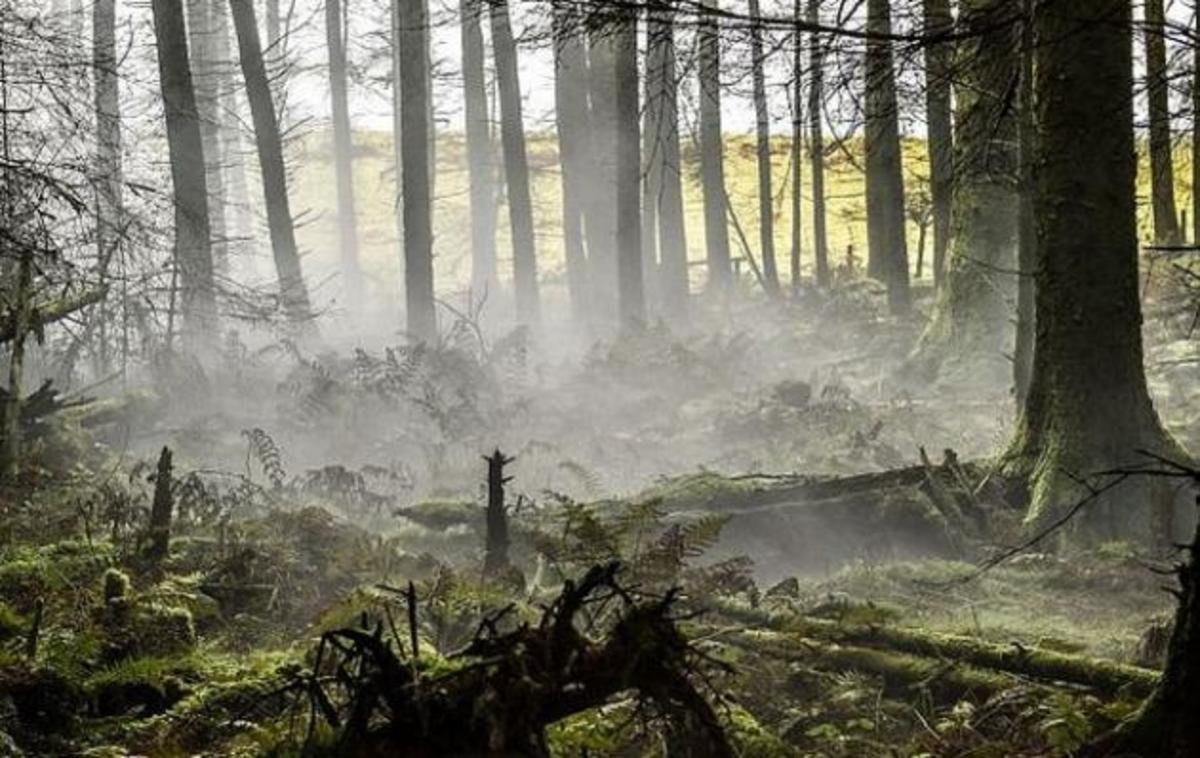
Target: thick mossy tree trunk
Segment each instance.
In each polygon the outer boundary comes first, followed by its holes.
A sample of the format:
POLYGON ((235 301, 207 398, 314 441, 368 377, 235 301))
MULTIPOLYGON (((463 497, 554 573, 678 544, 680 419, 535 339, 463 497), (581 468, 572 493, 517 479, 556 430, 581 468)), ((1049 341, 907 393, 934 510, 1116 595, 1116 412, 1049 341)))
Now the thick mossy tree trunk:
POLYGON ((532 210, 516 43, 513 35, 507 0, 498 0, 490 5, 492 38, 500 100, 501 135, 513 252, 513 272, 517 317, 523 323, 531 325, 538 321, 540 311, 532 210))
POLYGON ((433 274, 432 194, 430 184, 430 151, 428 145, 431 138, 427 114, 430 95, 429 86, 425 5, 423 0, 400 0, 398 16, 399 27, 397 38, 400 48, 400 92, 404 106, 401 113, 402 153, 402 178, 406 311, 406 329, 411 336, 421 341, 434 341, 437 335, 433 274))
POLYGON ((616 107, 618 119, 616 167, 617 171, 617 186, 618 304, 620 325, 624 328, 634 327, 645 320, 645 305, 642 254, 641 175, 638 61, 637 28, 637 10, 627 9, 621 12, 613 30, 616 71, 616 107))
POLYGON ((727 202, 724 172, 720 84, 720 43, 718 25, 712 9, 716 6, 714 0, 702 0, 698 31, 699 123, 699 144, 709 291, 719 295, 728 293, 732 285, 732 272, 727 223, 727 202))
POLYGON ((771 168, 770 119, 767 102, 765 78, 765 56, 763 44, 763 33, 758 0, 749 0, 749 13, 751 17, 751 34, 750 38, 753 98, 756 122, 756 148, 759 200, 760 253, 762 262, 762 273, 768 294, 774 296, 779 294, 780 286, 775 257, 773 198, 771 168))
POLYGON ((239 56, 251 112, 262 179, 268 226, 284 312, 295 323, 308 323, 312 316, 309 298, 302 271, 289 200, 281 137, 269 80, 265 65, 253 3, 230 0, 231 13, 238 41, 239 56))
POLYGON ((671 320, 680 321, 686 317, 689 294, 688 263, 683 205, 678 113, 678 83, 676 77, 676 54, 674 28, 674 9, 670 2, 654 2, 648 15, 647 91, 653 93, 646 106, 655 109, 657 133, 654 139, 658 194, 651 198, 657 212, 659 257, 658 293, 663 311, 671 320))
POLYGON ((964 38, 959 42, 957 112, 953 198, 953 241, 945 279, 932 318, 917 347, 914 362, 926 376, 952 377, 958 386, 980 383, 985 386, 1005 386, 1012 375, 1007 354, 1012 350, 1011 301, 1016 292, 1016 260, 1019 198, 1018 183, 1017 116, 1010 100, 1010 88, 1019 75, 1019 28, 1014 25, 995 25, 995 18, 1010 5, 1009 0, 964 0, 960 4, 959 26, 964 38))
POLYGON ((1163 0, 1146 0, 1144 29, 1150 140, 1151 184, 1154 236, 1156 243, 1164 245, 1176 245, 1181 241, 1175 199, 1173 157, 1169 101, 1169 76, 1167 67, 1164 8, 1163 0))
MULTIPOLYGON (((1141 461, 1138 449, 1176 458, 1184 455, 1160 424, 1149 395, 1143 367, 1136 217, 1136 164, 1131 97, 1115 94, 1132 92, 1131 6, 1123 0, 1061 0, 1037 5, 1035 79, 1037 128, 1035 202, 1038 213, 1036 279, 1037 326, 1030 392, 1005 463, 1009 473, 1026 478, 1029 494, 1027 523, 1034 528, 1044 525, 1089 492, 1075 478, 1141 461)), ((1163 506, 1170 492, 1155 480, 1131 480, 1092 503, 1071 522, 1082 539, 1147 538, 1161 534, 1147 505, 1163 506)))
MULTIPOLYGON (((941 286, 945 272, 945 258, 950 245, 954 172, 951 89, 953 74, 954 45, 946 40, 927 44, 924 50, 927 139, 930 168, 929 175, 933 222, 933 271, 936 288, 941 286)), ((947 34, 953 31, 954 24, 949 0, 923 0, 924 30, 927 35, 947 34)))
POLYGON ((342 0, 325 0, 325 21, 332 114, 334 159, 337 197, 337 219, 339 246, 344 280, 344 292, 348 304, 355 308, 362 304, 363 284, 359 261, 358 238, 353 172, 353 134, 351 126, 348 99, 348 82, 345 19, 342 0))
POLYGON ((588 129, 587 74, 586 46, 581 15, 576 8, 562 4, 553 4, 553 34, 555 61, 555 113, 562 181, 562 219, 567 280, 572 312, 577 320, 586 318, 589 312, 588 261, 584 238, 585 200, 589 178, 590 142, 588 129))
POLYGON ((179 275, 181 310, 184 322, 184 346, 191 352, 206 352, 215 344, 217 325, 216 299, 203 145, 189 60, 186 30, 182 0, 153 0, 151 5, 154 23, 161 91, 163 99, 174 201, 175 263, 179 275))
POLYGON ((892 43, 885 37, 891 34, 891 12, 888 0, 867 0, 867 27, 872 34, 866 49, 865 104, 866 198, 869 255, 868 275, 887 283, 889 306, 893 314, 903 314, 909 310, 910 302, 907 244, 905 230, 904 186, 897 97, 892 43))
MULTIPOLYGON (((828 260, 828 249, 824 175, 825 171, 823 126, 824 88, 824 53, 823 42, 819 34, 812 32, 809 38, 811 79, 808 108, 810 139, 810 159, 812 179, 812 213, 814 261, 816 281, 819 287, 828 287, 831 283, 830 270, 828 260)), ((807 0, 807 22, 814 26, 820 23, 820 0, 807 0)))
POLYGON ((498 292, 498 283, 495 238, 495 207, 494 192, 495 170, 492 159, 491 139, 484 68, 485 54, 480 18, 484 4, 478 0, 460 0, 465 128, 468 168, 472 250, 472 289, 476 297, 491 296, 498 292))

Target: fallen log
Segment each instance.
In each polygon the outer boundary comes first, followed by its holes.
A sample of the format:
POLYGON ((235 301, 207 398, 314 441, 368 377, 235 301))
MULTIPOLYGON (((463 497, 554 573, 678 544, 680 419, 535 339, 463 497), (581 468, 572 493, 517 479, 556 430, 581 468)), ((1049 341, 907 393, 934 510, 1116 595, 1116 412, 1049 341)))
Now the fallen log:
MULTIPOLYGON (((107 287, 98 287, 83 292, 34 305, 30 311, 29 331, 38 333, 48 325, 60 320, 85 307, 101 302, 107 296, 107 287)), ((0 319, 0 342, 11 341, 15 335, 15 320, 11 318, 0 319)))

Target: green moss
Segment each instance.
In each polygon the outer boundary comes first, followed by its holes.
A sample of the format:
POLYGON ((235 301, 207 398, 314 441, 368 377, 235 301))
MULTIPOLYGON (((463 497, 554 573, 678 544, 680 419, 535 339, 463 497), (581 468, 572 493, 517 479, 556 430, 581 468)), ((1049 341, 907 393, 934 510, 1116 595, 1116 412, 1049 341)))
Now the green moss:
POLYGON ((106 603, 112 602, 115 600, 126 598, 129 592, 130 586, 130 581, 128 575, 116 568, 110 568, 105 573, 103 577, 103 596, 106 603))

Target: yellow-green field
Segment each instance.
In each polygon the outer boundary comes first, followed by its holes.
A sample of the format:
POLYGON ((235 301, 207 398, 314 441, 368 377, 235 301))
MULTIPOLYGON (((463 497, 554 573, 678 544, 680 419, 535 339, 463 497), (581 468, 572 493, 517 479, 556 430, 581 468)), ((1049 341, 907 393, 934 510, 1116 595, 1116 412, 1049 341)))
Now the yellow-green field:
MULTIPOLYGON (((402 269, 395 224, 391 134, 362 130, 355 135, 355 181, 362 262, 369 280, 380 294, 399 290, 402 269)), ((291 161, 296 169, 291 190, 294 213, 308 212, 299 232, 301 246, 308 252, 304 263, 310 278, 336 274, 339 263, 335 226, 336 202, 329 132, 316 132, 295 146, 291 161)), ((463 139, 458 134, 442 134, 438 141, 435 198, 435 269, 439 290, 454 290, 467 283, 470 268, 468 203, 463 139)), ((835 266, 843 263, 851 244, 860 263, 865 252, 864 186, 858 157, 862 142, 851 141, 842 148, 831 148, 827 161, 827 218, 831 259, 835 266)), ((555 140, 547 135, 530 135, 528 147, 531 170, 539 263, 544 281, 560 278, 563 260, 560 215, 561 194, 555 140)), ((735 135, 726 141, 726 175, 730 197, 754 256, 759 258, 756 166, 753 138, 735 135)), ((773 146, 776 254, 781 274, 787 276, 790 247, 790 142, 780 137, 773 146)), ((694 262, 704 258, 702 200, 694 169, 695 152, 685 143, 685 203, 689 256, 694 262)), ((907 192, 927 194, 928 165, 924 141, 908 140, 904 145, 907 192)), ((806 160, 802 170, 804 196, 802 261, 806 275, 812 268, 811 219, 811 177, 806 160)), ((1190 149, 1180 148, 1176 161, 1177 199, 1180 210, 1191 209, 1190 149)), ((1139 216, 1143 239, 1149 238, 1148 169, 1143 158, 1139 181, 1139 216)), ((503 277, 509 274, 507 211, 502 205, 498 213, 498 245, 503 277)), ((915 273, 919 232, 917 224, 909 221, 910 261, 915 273)), ((741 241, 731 225, 730 242, 735 256, 744 255, 741 241)), ((923 277, 930 277, 931 239, 927 240, 923 277)))

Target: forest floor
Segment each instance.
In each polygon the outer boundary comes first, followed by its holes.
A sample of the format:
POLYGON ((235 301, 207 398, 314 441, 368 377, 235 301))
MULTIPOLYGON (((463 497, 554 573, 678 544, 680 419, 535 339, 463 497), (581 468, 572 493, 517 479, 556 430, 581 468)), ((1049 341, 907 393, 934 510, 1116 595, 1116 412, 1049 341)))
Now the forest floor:
MULTIPOLYGON (((935 385, 911 385, 900 370, 922 322, 884 317, 881 292, 867 282, 849 282, 827 297, 808 293, 788 305, 750 301, 720 315, 699 313, 690 331, 656 327, 582 348, 547 348, 522 331, 487 336, 461 318, 436 346, 338 351, 287 342, 252 347, 232 338, 220 366, 162 365, 144 388, 64 408, 39 420, 24 487, 4 495, 0 557, 0 755, 366 755, 401 745, 467 701, 480 703, 458 730, 514 728, 504 702, 581 701, 578 710, 553 711, 545 748, 558 756, 655 754, 679 735, 681 695, 652 676, 680 673, 704 696, 737 755, 1068 755, 1133 712, 1156 678, 1173 601, 1157 572, 1173 556, 1118 541, 1085 551, 1053 550, 1051 541, 997 560, 1024 538, 1021 509, 995 477, 993 461, 1009 433, 1012 405, 1005 386, 960 370, 935 385), (685 635, 684 651, 667 644, 657 664, 567 688, 529 655, 546 638, 580 652, 566 661, 602 661, 648 613, 647 650, 685 635), (498 447, 510 455, 508 569, 482 576, 486 538, 484 455, 498 447), (169 553, 154 556, 147 521, 163 497, 174 507, 169 553), (614 560, 622 566, 610 588, 568 603, 573 582, 614 560), (165 479, 154 464, 163 445, 174 450, 174 465, 165 479), (562 617, 582 636, 555 637, 562 617)), ((1146 325, 1148 370, 1159 410, 1190 451, 1200 450, 1200 353, 1189 331, 1192 312, 1152 290, 1146 325)))

